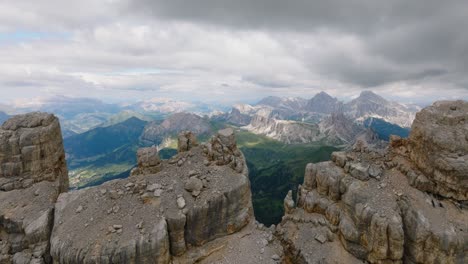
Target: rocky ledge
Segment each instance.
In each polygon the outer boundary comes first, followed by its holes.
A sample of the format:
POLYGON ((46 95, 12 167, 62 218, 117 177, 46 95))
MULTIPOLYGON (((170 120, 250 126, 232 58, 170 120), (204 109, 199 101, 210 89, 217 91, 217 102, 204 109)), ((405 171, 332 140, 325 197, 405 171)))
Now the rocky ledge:
POLYGON ((290 194, 284 200, 286 214, 277 229, 277 234, 283 245, 287 262, 296 263, 361 263, 365 261, 372 263, 468 263, 468 211, 462 204, 466 202, 467 184, 466 158, 468 148, 467 137, 468 102, 438 102, 417 114, 409 140, 393 137, 389 148, 385 151, 356 146, 353 151, 332 153, 332 161, 306 165, 304 184, 298 190, 297 207, 290 194))

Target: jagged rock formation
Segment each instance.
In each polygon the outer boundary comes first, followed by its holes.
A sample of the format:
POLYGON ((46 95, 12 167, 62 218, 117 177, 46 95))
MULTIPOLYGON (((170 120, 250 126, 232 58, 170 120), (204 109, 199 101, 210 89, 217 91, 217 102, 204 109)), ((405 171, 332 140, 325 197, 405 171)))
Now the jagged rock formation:
POLYGON ((195 134, 190 131, 184 131, 178 134, 178 152, 183 152, 188 151, 192 148, 196 146, 198 146, 198 142, 196 138, 195 134))
POLYGON ((324 92, 320 92, 308 101, 306 106, 305 107, 308 111, 313 112, 325 114, 331 114, 336 112, 342 107, 342 103, 337 100, 336 98, 332 97, 331 96, 324 92))
POLYGON ((132 168, 131 175, 148 174, 153 174, 159 172, 161 169, 160 165, 161 161, 158 154, 158 148, 156 147, 149 147, 145 148, 142 148, 138 149, 137 154, 137 167, 133 169, 132 168))
POLYGON ((393 102, 388 101, 374 93, 370 91, 363 91, 357 98, 345 104, 344 105, 344 111, 352 118, 362 122, 363 121, 370 117, 379 118, 391 123, 396 124, 402 127, 410 127, 415 117, 415 112, 419 109, 415 107, 410 107, 393 102))
POLYGON ((251 123, 243 128, 251 132, 269 137, 288 144, 295 143, 306 143, 323 140, 324 136, 320 132, 319 126, 315 124, 309 124, 295 121, 285 120, 278 120, 274 118, 271 118, 269 114, 259 113, 253 117, 251 123))
POLYGON ((288 144, 319 142, 334 145, 353 145, 357 139, 361 139, 371 145, 381 144, 374 132, 355 123, 341 112, 335 112, 330 115, 317 124, 286 120, 279 120, 273 117, 272 109, 265 109, 258 112, 252 119, 249 125, 242 127, 245 129, 256 134, 260 134, 288 144))
MULTIPOLYGON (((462 158, 467 154, 465 141, 457 142, 462 145, 455 150, 449 148, 450 144, 442 144, 442 138, 433 135, 451 135, 455 137, 464 131, 460 122, 467 115, 466 102, 439 102, 419 113, 413 125, 414 129, 408 141, 394 138, 391 143, 391 148, 386 151, 372 150, 361 144, 357 144, 353 151, 332 153, 332 161, 307 165, 303 185, 299 187, 296 209, 291 207, 290 196, 285 199, 286 214, 277 229, 277 233, 281 240, 285 250, 286 260, 293 263, 315 263, 319 262, 342 263, 359 263, 363 260, 374 263, 468 263, 468 211, 458 203, 464 202, 464 197, 460 200, 451 200, 425 192, 429 190, 438 194, 454 198, 456 191, 442 192, 450 182, 439 181, 433 184, 444 186, 440 188, 430 188, 433 178, 432 174, 427 175, 417 169, 422 161, 426 169, 431 172, 440 170, 439 164, 426 162, 429 157, 453 161, 452 154, 462 158), (430 150, 419 151, 422 146, 430 150)), ((464 166, 453 166, 458 163, 451 166, 450 176, 438 179, 451 179, 457 182, 458 190, 466 192, 468 187, 463 182, 464 166)))
POLYGON ((233 169, 239 173, 247 170, 247 168, 243 155, 239 149, 238 149, 236 144, 234 132, 232 128, 227 128, 222 130, 221 130, 211 139, 209 143, 203 146, 204 152, 207 157, 207 164, 213 162, 217 165, 229 165, 233 169))
POLYGON ((0 130, 0 263, 33 263, 38 264, 50 261, 49 248, 49 239, 52 227, 54 204, 60 192, 66 191, 68 187, 68 176, 59 122, 55 116, 44 113, 32 113, 24 115, 15 116, 4 123, 0 130))

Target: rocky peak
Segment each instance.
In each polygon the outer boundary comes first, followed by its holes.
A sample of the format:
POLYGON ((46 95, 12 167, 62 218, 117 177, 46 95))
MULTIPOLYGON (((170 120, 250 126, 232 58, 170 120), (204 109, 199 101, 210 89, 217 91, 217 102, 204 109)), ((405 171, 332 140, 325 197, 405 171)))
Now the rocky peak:
POLYGON ((354 100, 363 101, 370 101, 375 103, 388 104, 389 102, 382 97, 378 95, 371 91, 362 91, 359 96, 359 97, 354 100))
POLYGON ((465 120, 468 116, 468 103, 460 101, 454 102, 438 102, 417 114, 409 139, 402 139, 392 135, 390 148, 386 150, 372 150, 359 140, 352 151, 334 152, 330 161, 307 165, 303 185, 299 187, 296 207, 288 194, 284 203, 286 214, 277 229, 277 233, 283 245, 287 263, 313 263, 320 262, 359 263, 363 261, 374 263, 465 263, 468 228, 468 211, 463 205, 466 201, 467 186, 466 181, 466 134, 465 120), (455 142, 461 146, 454 147, 455 142))
POLYGON ((307 102, 306 109, 309 111, 313 112, 326 114, 330 114, 338 110, 339 106, 341 105, 339 101, 337 99, 322 91, 323 92, 321 92, 317 94, 307 102))
POLYGON ((343 105, 344 112, 349 116, 361 122, 370 117, 374 117, 379 118, 391 123, 404 127, 410 127, 414 117, 414 110, 398 103, 390 102, 370 91, 362 91, 360 96, 343 105))

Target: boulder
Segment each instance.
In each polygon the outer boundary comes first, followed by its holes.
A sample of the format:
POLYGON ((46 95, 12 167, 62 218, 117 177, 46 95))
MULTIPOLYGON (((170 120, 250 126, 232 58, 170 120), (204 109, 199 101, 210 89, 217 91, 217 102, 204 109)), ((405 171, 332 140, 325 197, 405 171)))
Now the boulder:
POLYGON ((161 161, 159 157, 158 148, 155 146, 151 147, 141 148, 137 150, 137 167, 135 168, 131 171, 131 175, 146 174, 153 174, 159 172, 161 169, 160 165, 161 161))
POLYGON ((193 147, 198 146, 198 143, 195 134, 190 131, 182 131, 184 132, 180 132, 178 136, 178 153, 188 151, 193 147))

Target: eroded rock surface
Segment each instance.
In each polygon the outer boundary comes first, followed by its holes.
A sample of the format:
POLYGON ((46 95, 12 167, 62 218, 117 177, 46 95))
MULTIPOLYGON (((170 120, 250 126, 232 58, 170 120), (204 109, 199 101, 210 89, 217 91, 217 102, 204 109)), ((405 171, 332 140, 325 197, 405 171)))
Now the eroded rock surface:
POLYGON ((51 261, 49 250, 49 240, 52 229, 53 213, 54 204, 60 192, 68 190, 68 178, 64 152, 59 122, 55 116, 44 113, 32 113, 13 117, 5 122, 0 130, 0 263, 47 263, 51 261))
POLYGON ((239 173, 247 169, 244 161, 243 163, 243 156, 241 152, 237 147, 235 140, 234 132, 232 128, 227 128, 219 131, 216 135, 211 138, 210 142, 209 142, 203 146, 204 152, 207 156, 208 162, 213 162, 217 165, 228 165, 239 173))
POLYGON ((161 169, 160 162, 161 164, 161 160, 159 157, 158 150, 159 149, 155 146, 151 147, 141 148, 137 150, 137 167, 132 170, 131 173, 132 175, 145 174, 151 174, 159 172, 161 169))
POLYGON ((468 200, 468 102, 462 101, 452 102, 448 101, 437 102, 417 113, 408 142, 409 151, 409 155, 411 159, 417 167, 427 178, 430 182, 429 188, 420 187, 442 196, 452 198, 459 200, 468 200))
POLYGON ((463 122, 468 115, 467 102, 440 102, 418 113, 409 139, 392 138, 391 146, 386 151, 357 147, 353 151, 332 153, 332 161, 306 165, 304 183, 298 190, 297 207, 293 208, 289 198, 285 198, 285 210, 287 213, 276 230, 285 250, 286 260, 293 263, 358 263, 365 261, 372 263, 468 263, 468 212, 463 203, 467 188, 464 178, 466 174, 466 162, 462 162, 468 153, 465 145, 466 126, 463 122), (435 196, 430 193, 435 193, 442 196, 435 196))
MULTIPOLYGON (((230 163, 206 164, 207 156, 201 146, 193 145, 166 162, 155 158, 156 153, 147 149, 138 152, 139 167, 157 166, 161 170, 155 173, 135 174, 127 179, 108 182, 98 187, 94 187, 61 195, 55 207, 55 222, 51 242, 51 254, 54 260, 63 263, 168 263, 174 257, 180 256, 179 261, 190 263, 206 257, 206 252, 198 250, 211 241, 236 233, 253 221, 250 186, 245 161, 241 153, 236 158, 236 163, 242 163, 243 170, 239 172, 230 167, 230 163)), ((223 138, 216 137, 210 142, 218 142, 224 146, 229 146, 231 151, 237 149, 234 135, 230 134, 223 138)))

